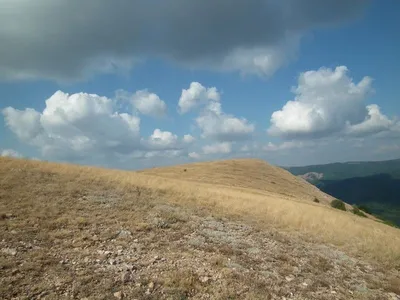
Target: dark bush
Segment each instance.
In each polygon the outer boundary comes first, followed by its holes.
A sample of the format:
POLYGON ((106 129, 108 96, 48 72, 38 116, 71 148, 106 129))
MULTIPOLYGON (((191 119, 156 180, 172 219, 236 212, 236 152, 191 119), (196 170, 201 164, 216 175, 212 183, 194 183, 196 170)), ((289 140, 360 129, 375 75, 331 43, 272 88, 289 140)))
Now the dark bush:
POLYGON ((360 210, 366 213, 371 214, 372 214, 371 210, 367 207, 369 206, 364 205, 360 205, 358 206, 359 210, 360 210))
POLYGON ((353 205, 353 207, 352 212, 356 215, 363 217, 368 217, 363 213, 365 212, 363 212, 355 205, 353 205))
POLYGON ((319 199, 315 197, 313 201, 313 202, 318 203, 320 203, 319 199))
POLYGON ((335 199, 331 201, 331 206, 334 208, 341 210, 346 211, 345 203, 343 201, 336 199, 335 199))

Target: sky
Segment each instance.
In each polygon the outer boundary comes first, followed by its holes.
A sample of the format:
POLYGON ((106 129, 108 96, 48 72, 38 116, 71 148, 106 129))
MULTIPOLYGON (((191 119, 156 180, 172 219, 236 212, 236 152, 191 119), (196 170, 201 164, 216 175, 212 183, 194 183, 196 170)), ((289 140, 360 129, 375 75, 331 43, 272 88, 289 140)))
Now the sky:
POLYGON ((0 155, 128 169, 138 169, 159 166, 231 158, 261 158, 275 165, 292 166, 338 162, 400 158, 400 111, 398 87, 400 80, 400 20, 398 16, 400 1, 396 0, 219 0, 135 0, 86 0, 0 0, 0 155))

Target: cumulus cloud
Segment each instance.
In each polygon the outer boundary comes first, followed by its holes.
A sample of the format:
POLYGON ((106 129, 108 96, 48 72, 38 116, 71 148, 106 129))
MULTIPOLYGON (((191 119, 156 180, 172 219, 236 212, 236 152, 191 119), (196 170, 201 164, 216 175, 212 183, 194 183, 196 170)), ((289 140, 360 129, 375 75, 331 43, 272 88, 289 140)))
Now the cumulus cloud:
POLYGON ((302 148, 311 146, 315 145, 314 143, 307 141, 309 142, 303 141, 286 141, 279 144, 275 144, 271 142, 270 142, 266 145, 262 147, 263 150, 269 152, 279 151, 286 150, 302 148))
POLYGON ((194 159, 199 159, 201 157, 200 154, 199 154, 196 152, 190 152, 189 154, 188 152, 188 157, 194 159))
POLYGON ((216 102, 220 101, 220 95, 215 87, 207 88, 197 82, 191 82, 189 89, 183 89, 178 103, 180 114, 184 114, 188 112, 198 106, 203 104, 207 104, 210 100, 216 102))
POLYGON ((321 1, 309 0, 283 1, 251 0, 215 1, 211 0, 197 1, 173 0, 156 1, 157 9, 154 2, 146 0, 126 1, 117 5, 113 2, 106 0, 70 1, 58 0, 14 1, 0 0, 0 39, 2 43, 0 50, 0 79, 48 78, 53 79, 73 79, 86 77, 98 72, 115 72, 129 68, 137 61, 151 57, 162 58, 192 67, 223 70, 238 70, 249 73, 271 74, 283 63, 287 60, 286 54, 293 52, 285 47, 287 41, 291 41, 309 30, 350 20, 359 15, 367 5, 368 1, 360 0, 331 0, 321 1))
POLYGON ((11 107, 7 107, 2 111, 5 118, 6 125, 17 135, 17 137, 23 141, 28 142, 39 136, 42 130, 40 123, 41 114, 33 109, 28 108, 22 111, 21 110, 17 110, 11 107))
POLYGON ((366 76, 359 81, 355 83, 352 78, 348 76, 348 70, 346 66, 338 66, 334 70, 327 68, 321 68, 318 70, 303 72, 299 77, 297 87, 293 88, 295 99, 286 103, 281 110, 274 112, 271 117, 271 126, 268 131, 270 135, 281 136, 288 138, 311 137, 319 137, 328 136, 335 133, 347 133, 355 135, 366 135, 390 129, 390 127, 394 125, 394 121, 389 120, 387 116, 382 115, 377 105, 370 105, 366 107, 364 102, 367 97, 372 91, 372 79, 366 76))
POLYGON ((186 134, 185 136, 184 134, 183 141, 183 142, 189 144, 193 143, 196 139, 191 135, 190 134, 186 134))
POLYGON ((162 131, 159 129, 155 129, 153 133, 150 137, 148 141, 151 147, 165 149, 178 147, 178 136, 168 131, 162 131))
POLYGON ((386 116, 382 114, 378 105, 373 104, 367 106, 368 115, 366 116, 364 121, 358 124, 350 125, 348 126, 347 131, 348 134, 356 136, 362 136, 369 135, 385 131, 391 130, 391 128, 397 124, 394 120, 391 120, 386 116))
POLYGON ((5 149, 1 150, 0 148, 0 157, 8 157, 21 158, 24 156, 22 155, 18 152, 12 149, 5 149))
POLYGON ((180 157, 184 155, 184 150, 180 150, 174 149, 176 150, 168 150, 154 151, 150 151, 142 152, 143 156, 141 157, 150 159, 151 158, 162 158, 164 157, 169 158, 173 158, 180 157))
POLYGON ((221 141, 228 141, 241 140, 248 139, 255 130, 255 125, 251 124, 244 118, 237 118, 231 115, 223 113, 222 111, 218 111, 208 108, 195 120, 198 126, 202 131, 202 136, 205 138, 210 138, 215 139, 221 141))
POLYGON ((214 139, 222 142, 228 141, 248 139, 255 130, 255 126, 251 124, 244 118, 238 118, 232 115, 224 113, 222 109, 220 93, 218 91, 215 87, 207 88, 197 82, 192 82, 188 90, 183 90, 178 104, 181 113, 185 113, 195 108, 201 108, 200 115, 195 120, 197 126, 202 132, 202 137, 214 139))
POLYGON ((40 149, 44 157, 69 160, 90 158, 102 160, 106 160, 120 156, 138 157, 159 156, 174 156, 183 151, 183 143, 179 143, 177 135, 167 131, 155 129, 152 135, 146 139, 140 136, 140 120, 137 116, 117 110, 117 102, 111 99, 94 94, 80 93, 70 95, 61 91, 58 91, 45 101, 45 109, 41 112, 29 108, 22 110, 9 107, 2 110, 6 124, 11 131, 22 141, 40 149))
POLYGON ((228 142, 219 142, 221 143, 216 143, 209 145, 204 146, 202 149, 204 154, 227 154, 231 152, 232 150, 232 144, 228 142))
POLYGON ((161 117, 166 115, 167 110, 167 106, 165 102, 159 98, 159 96, 146 90, 140 90, 132 95, 132 103, 135 108, 142 114, 151 116, 156 117, 161 117))

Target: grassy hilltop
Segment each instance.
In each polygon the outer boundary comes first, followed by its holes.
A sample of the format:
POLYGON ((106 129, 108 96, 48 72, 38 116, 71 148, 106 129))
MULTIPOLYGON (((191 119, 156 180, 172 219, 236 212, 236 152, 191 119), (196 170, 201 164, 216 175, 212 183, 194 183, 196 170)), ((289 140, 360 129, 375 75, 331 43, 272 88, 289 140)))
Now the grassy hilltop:
POLYGON ((0 158, 0 298, 7 299, 247 299, 394 299, 396 293, 400 295, 400 230, 377 222, 372 218, 362 218, 351 213, 332 208, 329 202, 333 199, 302 179, 260 160, 235 160, 210 162, 133 172, 5 158, 0 158))

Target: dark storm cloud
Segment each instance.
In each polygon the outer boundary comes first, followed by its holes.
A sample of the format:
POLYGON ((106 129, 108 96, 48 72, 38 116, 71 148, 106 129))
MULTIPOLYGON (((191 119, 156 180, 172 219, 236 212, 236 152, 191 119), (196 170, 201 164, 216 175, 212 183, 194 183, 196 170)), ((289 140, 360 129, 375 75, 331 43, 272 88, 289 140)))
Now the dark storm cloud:
POLYGON ((249 49, 277 45, 289 36, 298 34, 313 28, 342 22, 356 17, 366 5, 367 1, 361 0, 228 0, 204 0, 200 1, 180 0, 67 0, 0 0, 0 79, 9 79, 36 77, 49 78, 70 79, 89 75, 93 72, 112 71, 114 67, 130 66, 135 60, 155 56, 187 64, 216 64, 237 49, 249 49))

